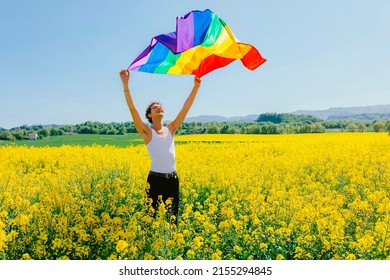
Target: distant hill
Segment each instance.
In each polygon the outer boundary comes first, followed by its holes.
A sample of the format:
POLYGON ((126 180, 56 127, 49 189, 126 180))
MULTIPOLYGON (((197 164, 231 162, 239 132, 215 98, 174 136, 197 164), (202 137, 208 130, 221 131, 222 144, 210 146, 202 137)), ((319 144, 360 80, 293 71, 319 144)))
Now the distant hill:
POLYGON ((377 105, 375 106, 347 107, 342 107, 332 108, 325 110, 298 110, 291 113, 294 114, 299 115, 302 114, 307 114, 325 120, 358 120, 362 121, 379 120, 390 120, 390 105, 377 105))
POLYGON ((250 122, 255 121, 258 117, 259 115, 236 116, 230 117, 226 117, 215 115, 200 115, 202 116, 190 117, 185 119, 185 122, 250 122))
MULTIPOLYGON (((299 110, 289 113, 296 115, 310 115, 317 118, 324 120, 354 120, 361 121, 384 120, 390 120, 390 105, 378 105, 374 106, 348 107, 340 107, 332 108, 324 110, 299 110)), ((252 115, 242 116, 227 117, 215 115, 203 115, 192 117, 186 118, 184 122, 251 122, 256 121, 260 114, 259 115, 251 114, 252 115)))

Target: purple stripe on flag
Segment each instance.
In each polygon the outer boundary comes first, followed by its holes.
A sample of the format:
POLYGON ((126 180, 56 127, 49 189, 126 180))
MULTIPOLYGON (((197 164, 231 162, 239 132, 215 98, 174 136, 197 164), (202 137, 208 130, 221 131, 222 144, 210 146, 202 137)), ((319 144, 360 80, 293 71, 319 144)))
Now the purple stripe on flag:
POLYGON ((143 64, 144 63, 148 60, 142 59, 146 57, 148 58, 150 56, 150 52, 151 52, 154 46, 157 42, 154 37, 153 39, 152 37, 151 43, 131 64, 128 68, 128 70, 132 70, 134 69, 133 64, 138 65, 141 63, 135 63, 137 62, 141 60, 142 60, 143 64))
POLYGON ((176 48, 177 40, 176 35, 173 31, 172 33, 157 35, 159 36, 154 37, 154 39, 161 43, 171 50, 174 53, 176 53, 176 48))
POLYGON ((180 53, 194 47, 194 28, 195 30, 194 21, 194 17, 193 12, 189 13, 183 17, 177 17, 176 21, 176 28, 177 44, 176 53, 180 53))
POLYGON ((147 53, 145 56, 141 57, 138 61, 134 61, 128 68, 128 70, 131 70, 138 71, 140 67, 141 67, 145 64, 146 64, 149 59, 149 58, 151 54, 152 53, 147 53))

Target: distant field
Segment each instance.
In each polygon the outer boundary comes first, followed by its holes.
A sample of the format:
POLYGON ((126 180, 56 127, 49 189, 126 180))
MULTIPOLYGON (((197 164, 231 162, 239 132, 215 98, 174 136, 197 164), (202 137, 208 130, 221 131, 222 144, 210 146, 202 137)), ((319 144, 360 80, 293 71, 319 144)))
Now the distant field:
POLYGON ((86 146, 90 146, 95 144, 103 146, 106 145, 111 145, 121 147, 126 147, 130 145, 137 145, 143 143, 141 138, 139 134, 135 133, 132 133, 124 135, 108 135, 86 134, 76 134, 57 136, 51 136, 43 139, 35 140, 27 140, 5 141, 0 141, 0 145, 22 145, 39 147, 50 146, 75 145, 86 146))
MULTIPOLYGON (((109 145, 119 147, 125 147, 138 145, 144 143, 138 133, 130 133, 125 135, 108 135, 86 134, 76 134, 57 136, 51 136, 43 139, 35 140, 0 141, 0 146, 11 145, 24 146, 43 147, 47 146, 52 147, 58 147, 63 145, 80 146, 87 146, 98 145, 102 146, 109 145)), ((175 135, 175 142, 178 144, 184 144, 192 142, 270 142, 278 141, 282 138, 282 135, 242 134, 194 134, 192 135, 175 135)), ((352 134, 340 132, 338 133, 333 133, 317 134, 320 138, 334 137, 330 135, 335 134, 342 138, 345 135, 353 135, 359 133, 352 133, 352 134)), ((294 134, 289 136, 290 141, 299 141, 309 134, 294 134)), ((365 132, 364 135, 371 135, 373 136, 379 133, 371 133, 365 132)))

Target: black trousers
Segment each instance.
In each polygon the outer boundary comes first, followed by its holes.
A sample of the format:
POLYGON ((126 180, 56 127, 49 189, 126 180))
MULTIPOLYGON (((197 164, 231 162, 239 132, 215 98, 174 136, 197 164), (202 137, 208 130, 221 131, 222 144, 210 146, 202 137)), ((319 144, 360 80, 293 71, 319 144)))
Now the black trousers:
POLYGON ((172 198, 172 205, 171 209, 172 213, 176 218, 176 224, 178 219, 179 199, 179 180, 177 174, 173 177, 169 178, 162 177, 149 174, 147 180, 149 184, 149 189, 147 190, 147 194, 148 198, 152 199, 152 206, 157 213, 159 202, 159 196, 164 203, 168 198, 172 198))

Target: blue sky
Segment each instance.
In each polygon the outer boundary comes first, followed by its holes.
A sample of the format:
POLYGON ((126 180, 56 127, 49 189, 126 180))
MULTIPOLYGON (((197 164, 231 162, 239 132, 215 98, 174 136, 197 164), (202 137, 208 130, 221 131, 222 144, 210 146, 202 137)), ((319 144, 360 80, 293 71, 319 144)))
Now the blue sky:
MULTIPOLYGON (((120 69, 127 67, 149 43, 153 36, 175 30, 175 19, 193 10, 211 9, 226 22, 240 41, 254 45, 268 61, 253 72, 248 70, 238 61, 204 76, 197 99, 188 116, 208 115, 239 116, 269 112, 290 112, 301 109, 326 109, 332 107, 341 107, 390 104, 390 2, 385 0, 368 1, 332 0, 324 1, 282 0, 278 1, 248 0, 233 1, 155 0, 144 1, 126 0, 103 1, 99 0, 17 1, 5 0, 0 3, 0 127, 9 128, 26 124, 77 124, 85 121, 120 122, 131 120, 124 98, 118 73, 120 69)), ((131 72, 131 88, 136 105, 142 115, 149 101, 158 100, 164 104, 167 120, 176 116, 192 87, 194 79, 190 76, 157 75, 131 72)))

